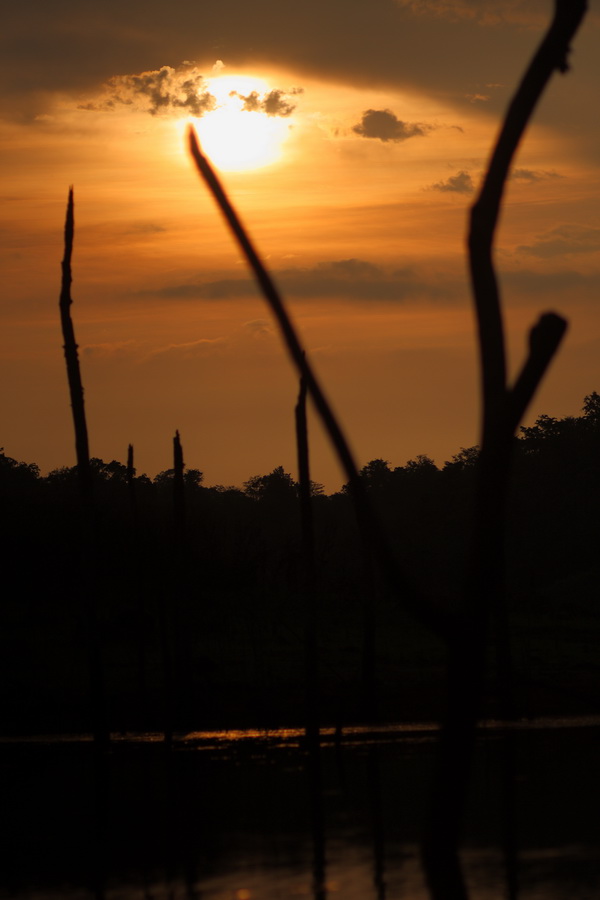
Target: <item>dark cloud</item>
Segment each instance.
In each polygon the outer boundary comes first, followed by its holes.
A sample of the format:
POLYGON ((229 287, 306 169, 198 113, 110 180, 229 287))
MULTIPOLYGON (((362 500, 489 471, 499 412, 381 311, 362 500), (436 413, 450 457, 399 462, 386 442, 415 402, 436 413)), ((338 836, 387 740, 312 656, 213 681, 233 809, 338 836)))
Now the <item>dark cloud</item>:
POLYGON ((152 115, 183 110, 193 116, 200 116, 216 107, 216 100, 207 89, 204 77, 197 69, 185 67, 177 69, 164 65, 160 69, 139 74, 113 76, 104 86, 103 96, 97 101, 80 104, 79 109, 109 111, 125 106, 146 111, 152 115))
POLYGON ((539 237, 537 241, 530 245, 522 245, 517 248, 519 252, 539 258, 548 258, 565 255, 597 252, 600 248, 600 228, 571 224, 560 226, 547 232, 539 237))
POLYGON ((462 194, 470 194, 474 192, 474 187, 471 175, 466 171, 461 171, 454 176, 450 176, 446 181, 438 182, 430 186, 431 189, 442 192, 450 192, 462 194))
POLYGON ((363 137, 368 138, 378 139, 384 142, 400 142, 414 136, 424 136, 431 127, 402 121, 389 109, 380 110, 368 109, 362 115, 361 123, 354 126, 352 130, 363 137))
MULTIPOLYGON (((421 275, 408 268, 391 270, 360 259, 351 258, 341 260, 322 262, 310 268, 288 268, 272 272, 275 280, 285 297, 308 300, 330 298, 365 301, 401 302, 426 295, 430 297, 446 296, 453 292, 447 283, 442 288, 430 277, 421 275)), ((226 278, 212 281, 181 285, 170 285, 152 292, 156 296, 172 299, 205 299, 214 300, 242 298, 258 293, 255 283, 251 278, 226 278)))
POLYGON ((289 97, 297 95, 303 92, 303 88, 294 88, 288 91, 277 89, 273 89, 261 95, 256 91, 252 91, 249 95, 245 96, 236 92, 231 92, 243 101, 243 110, 250 111, 258 111, 263 112, 270 116, 275 116, 286 117, 292 114, 296 107, 296 104, 290 102, 289 97))

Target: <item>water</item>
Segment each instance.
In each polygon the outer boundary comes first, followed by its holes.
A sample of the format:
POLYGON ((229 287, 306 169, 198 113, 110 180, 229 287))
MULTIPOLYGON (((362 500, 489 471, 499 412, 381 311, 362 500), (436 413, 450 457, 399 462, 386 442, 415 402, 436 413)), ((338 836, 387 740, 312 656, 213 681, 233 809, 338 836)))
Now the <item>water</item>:
MULTIPOLYGON (((1 743, 0 766, 3 805, 0 882, 0 898, 103 900, 288 900, 305 897, 314 900, 425 900, 427 896, 418 853, 435 757, 435 726, 394 726, 374 734, 367 729, 346 730, 338 740, 333 730, 322 734, 320 791, 315 771, 309 767, 297 731, 200 733, 180 738, 169 755, 156 736, 120 736, 99 765, 89 741, 69 738, 1 743)), ((589 720, 542 721, 514 729, 519 895, 524 900, 583 900, 600 897, 600 775, 598 771, 600 722, 589 720)), ((505 742, 502 730, 492 725, 481 733, 464 835, 462 858, 473 898, 499 900, 505 896, 502 815, 504 790, 501 775, 505 742)))

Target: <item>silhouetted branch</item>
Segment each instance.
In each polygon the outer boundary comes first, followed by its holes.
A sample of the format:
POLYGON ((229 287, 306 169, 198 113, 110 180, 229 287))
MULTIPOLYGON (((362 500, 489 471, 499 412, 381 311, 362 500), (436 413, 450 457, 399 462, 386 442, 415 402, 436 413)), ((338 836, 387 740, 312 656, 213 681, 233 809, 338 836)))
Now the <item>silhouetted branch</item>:
POLYGON ((64 235, 64 255, 62 263, 62 280, 59 304, 65 357, 75 434, 76 455, 79 479, 84 503, 88 509, 92 501, 92 479, 90 465, 87 427, 84 404, 84 395, 79 364, 78 351, 70 309, 72 304, 71 289, 72 279, 71 264, 74 235, 74 201, 73 188, 70 186, 69 192, 64 235))
POLYGON ((212 193, 250 266, 280 328, 288 351, 301 376, 305 379, 310 394, 335 448, 349 481, 354 485, 359 479, 357 467, 347 441, 308 361, 277 289, 272 279, 263 264, 237 214, 230 202, 217 176, 209 162, 200 149, 195 131, 191 126, 188 133, 191 154, 198 169, 212 193))
MULTIPOLYGON (((553 314, 546 314, 532 331, 529 357, 512 391, 506 385, 505 340, 498 286, 492 259, 492 244, 509 169, 521 138, 536 105, 555 68, 565 73, 569 44, 586 11, 586 0, 556 0, 554 18, 510 105, 479 196, 472 209, 469 239, 469 260, 477 316, 482 379, 483 416, 473 558, 466 600, 469 619, 462 634, 456 634, 450 646, 448 711, 441 742, 440 765, 436 781, 434 805, 423 855, 433 900, 468 897, 457 853, 460 822, 466 795, 483 686, 487 632, 490 610, 496 612, 500 684, 504 710, 512 709, 512 680, 506 608, 504 601, 504 558, 505 506, 512 437, 523 412, 533 396, 564 334, 566 322, 553 314)), ((511 897, 516 889, 512 878, 511 897)))
POLYGON ((92 561, 96 546, 95 515, 86 418, 84 404, 84 395, 79 364, 78 351, 70 309, 72 302, 71 291, 72 277, 71 264, 74 236, 74 196, 72 185, 69 190, 65 226, 61 289, 59 305, 64 348, 75 435, 78 480, 81 494, 83 526, 81 570, 78 575, 82 597, 84 602, 88 637, 88 652, 90 671, 91 712, 95 743, 102 747, 110 740, 106 713, 103 670, 99 642, 96 603, 96 588, 93 580, 95 567, 92 561))
POLYGON ((188 134, 191 155, 200 173, 213 195, 250 266, 278 324, 290 356, 299 373, 305 380, 307 389, 346 474, 355 507, 357 520, 363 543, 377 561, 385 577, 401 601, 415 617, 437 634, 447 635, 457 628, 457 616, 442 604, 425 597, 400 570, 387 538, 371 508, 348 443, 305 354, 277 289, 256 251, 248 235, 210 163, 201 151, 194 129, 190 127, 188 134))
POLYGON ((554 70, 566 73, 569 45, 587 9, 586 0, 555 0, 555 15, 547 33, 531 62, 507 112, 480 194, 471 211, 471 224, 469 236, 469 260, 478 321, 484 404, 483 436, 493 435, 501 417, 506 377, 504 338, 498 288, 492 261, 492 243, 506 181, 513 158, 528 122, 554 70))
POLYGON ((560 316, 553 313, 546 313, 541 316, 537 324, 531 329, 529 337, 529 355, 510 393, 508 414, 507 429, 514 434, 548 367, 559 347, 568 327, 567 321, 560 316))

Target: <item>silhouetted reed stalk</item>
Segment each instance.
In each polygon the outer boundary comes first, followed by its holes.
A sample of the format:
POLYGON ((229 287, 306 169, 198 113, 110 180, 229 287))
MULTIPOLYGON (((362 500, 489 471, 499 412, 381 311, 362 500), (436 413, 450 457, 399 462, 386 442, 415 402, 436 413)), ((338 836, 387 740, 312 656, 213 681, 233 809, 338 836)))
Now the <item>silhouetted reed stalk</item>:
POLYGON ((173 474, 172 485, 173 507, 173 533, 172 562, 173 566, 167 591, 162 590, 159 599, 159 610, 165 690, 165 722, 164 729, 165 743, 170 746, 173 739, 174 718, 176 701, 174 647, 177 624, 177 615, 185 582, 186 511, 185 507, 184 462, 182 446, 178 430, 173 438, 173 474))
POLYGON ((79 363, 78 350, 70 309, 73 301, 71 295, 72 273, 71 265, 74 237, 74 202, 73 187, 69 191, 64 234, 64 256, 62 262, 62 278, 59 305, 65 357, 74 427, 78 478, 80 492, 83 523, 80 568, 77 579, 85 607, 90 675, 90 693, 92 724, 95 742, 99 746, 108 742, 109 734, 106 714, 104 680, 98 633, 96 588, 94 582, 94 557, 96 544, 95 513, 87 427, 84 404, 84 396, 79 363))
MULTIPOLYGON (((423 853, 430 891, 434 900, 467 898, 467 891, 458 857, 459 830, 465 802, 483 687, 489 617, 494 614, 498 638, 497 650, 502 711, 507 716, 513 714, 513 706, 507 620, 504 593, 504 561, 505 509, 512 442, 516 429, 565 333, 566 321, 553 313, 545 313, 531 331, 528 357, 513 386, 507 385, 504 329, 497 281, 492 261, 492 245, 505 185, 515 152, 536 105, 555 68, 566 73, 569 44, 586 11, 586 3, 575 0, 556 0, 554 18, 510 105, 499 136, 479 195, 472 208, 469 238, 469 260, 478 327, 482 385, 483 416, 472 564, 466 594, 465 625, 454 633, 449 645, 448 709, 441 741, 440 764, 435 786, 434 805, 423 853)), ((508 887, 509 897, 517 897, 516 862, 509 860, 508 887)), ((513 838, 507 835, 507 846, 513 838)))
POLYGON ((179 432, 176 431, 173 443, 173 502, 175 553, 176 558, 181 559, 184 553, 186 537, 186 514, 185 505, 184 472, 185 467, 181 442, 179 432))
POLYGON ((133 591, 138 622, 137 643, 137 665, 138 699, 140 714, 140 720, 144 729, 148 720, 148 703, 146 677, 146 658, 147 654, 146 629, 146 615, 145 592, 142 585, 140 553, 141 549, 139 530, 139 521, 135 478, 134 449, 133 445, 129 444, 127 456, 126 479, 130 512, 130 538, 129 545, 130 569, 134 578, 133 591))
POLYGON ((308 753, 307 770, 311 825, 313 844, 313 893, 315 900, 326 900, 326 864, 320 744, 319 665, 318 654, 318 616, 314 521, 311 491, 308 433, 306 408, 307 402, 307 386, 305 378, 301 375, 295 414, 301 524, 302 558, 302 573, 301 584, 303 589, 305 618, 304 631, 306 698, 306 718, 305 729, 308 753))
POLYGON ((305 620, 304 627, 305 677, 306 683, 306 736, 309 750, 319 750, 319 727, 318 662, 318 620, 314 524, 311 493, 308 434, 306 409, 307 391, 305 378, 300 377, 299 391, 295 412, 296 438, 298 463, 298 483, 301 524, 302 571, 300 580, 303 592, 305 620))
POLYGON ((128 444, 126 472, 126 479, 128 491, 130 509, 132 524, 135 531, 137 526, 137 503, 135 479, 134 452, 134 448, 132 444, 128 444))
POLYGON ((172 558, 172 569, 167 586, 162 583, 158 598, 158 608, 160 639, 164 684, 164 721, 163 728, 165 745, 170 748, 173 740, 175 705, 175 688, 173 642, 173 613, 178 601, 182 580, 180 568, 183 555, 183 546, 185 534, 185 506, 183 474, 184 470, 183 453, 179 434, 177 430, 173 442, 173 468, 172 491, 173 503, 172 558))

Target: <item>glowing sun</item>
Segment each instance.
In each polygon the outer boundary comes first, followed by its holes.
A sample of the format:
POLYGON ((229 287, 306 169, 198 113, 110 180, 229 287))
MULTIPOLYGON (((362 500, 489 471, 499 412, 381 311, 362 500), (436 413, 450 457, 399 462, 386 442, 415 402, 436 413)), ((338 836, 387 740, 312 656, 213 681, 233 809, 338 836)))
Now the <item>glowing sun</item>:
POLYGON ((267 95, 269 89, 265 82, 255 77, 232 75, 221 75, 208 80, 207 89, 216 99, 216 107, 199 118, 190 120, 196 129, 204 152, 223 171, 241 171, 267 166, 280 158, 284 141, 289 133, 291 121, 289 116, 270 115, 261 108, 261 98, 267 95))

